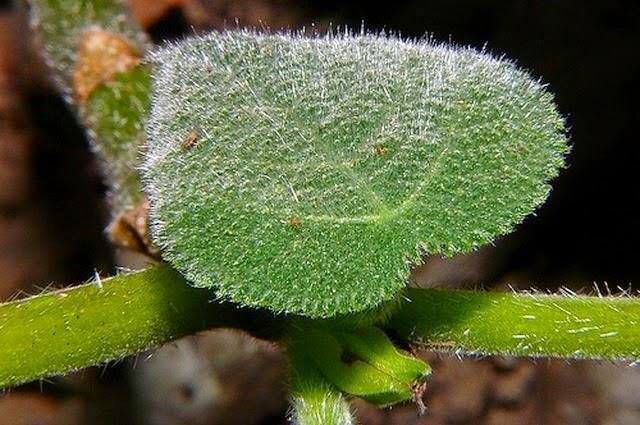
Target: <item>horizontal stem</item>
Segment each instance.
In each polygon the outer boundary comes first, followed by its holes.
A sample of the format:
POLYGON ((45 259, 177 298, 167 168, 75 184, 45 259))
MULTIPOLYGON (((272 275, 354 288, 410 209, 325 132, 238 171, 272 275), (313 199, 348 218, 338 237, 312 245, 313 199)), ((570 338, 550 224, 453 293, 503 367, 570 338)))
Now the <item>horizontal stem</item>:
MULTIPOLYGON (((233 305, 211 301, 212 292, 190 287, 178 273, 166 266, 156 266, 144 271, 121 275, 98 282, 91 283, 0 305, 0 388, 59 374, 116 359, 156 346, 184 335, 215 327, 235 327, 272 340, 281 336, 283 321, 267 312, 249 309, 239 309, 233 305)), ((637 359, 640 355, 640 298, 604 298, 420 289, 409 289, 405 294, 406 300, 386 325, 404 339, 427 348, 469 353, 528 356, 554 356, 576 358, 637 359)))
POLYGON ((407 300, 391 319, 388 326, 404 338, 423 347, 466 353, 526 356, 636 360, 640 354, 640 298, 626 297, 598 297, 441 290, 437 289, 409 289, 406 293, 407 300))
MULTIPOLYGON (((166 266, 156 266, 141 272, 124 274, 98 282, 46 293, 30 298, 0 305, 0 388, 63 373, 127 356, 188 334, 212 327, 243 327, 250 331, 254 328, 253 322, 261 313, 254 311, 240 311, 230 304, 211 303, 212 292, 191 288, 178 273, 166 266)), ((261 324, 269 324, 269 316, 265 315, 261 324)))

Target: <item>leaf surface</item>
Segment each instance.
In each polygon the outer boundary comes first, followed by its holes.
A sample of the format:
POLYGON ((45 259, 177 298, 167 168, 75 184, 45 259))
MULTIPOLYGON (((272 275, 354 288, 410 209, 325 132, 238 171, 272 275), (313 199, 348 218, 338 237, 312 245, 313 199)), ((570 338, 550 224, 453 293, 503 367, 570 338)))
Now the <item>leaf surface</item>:
POLYGON ((556 176, 567 150, 562 121, 546 88, 511 63, 469 49, 369 35, 333 35, 307 38, 293 34, 268 35, 238 30, 192 39, 155 53, 155 87, 144 172, 152 203, 153 234, 168 258, 195 286, 214 287, 220 297, 245 305, 267 307, 274 311, 324 317, 369 309, 394 296, 404 286, 411 264, 418 263, 423 252, 451 255, 471 250, 509 231, 549 195, 548 180, 556 176))

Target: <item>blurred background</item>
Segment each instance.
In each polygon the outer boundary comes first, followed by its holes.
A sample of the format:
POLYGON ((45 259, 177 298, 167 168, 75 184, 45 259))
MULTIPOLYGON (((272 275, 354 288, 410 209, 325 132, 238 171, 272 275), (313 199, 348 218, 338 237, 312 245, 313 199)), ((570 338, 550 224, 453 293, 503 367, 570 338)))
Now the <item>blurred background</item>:
MULTIPOLYGON (((640 227, 634 199, 638 196, 638 126, 640 122, 640 3, 635 1, 533 0, 396 1, 392 2, 261 0, 130 0, 131 11, 157 44, 208 31, 248 25, 274 30, 343 25, 375 31, 390 30, 407 37, 432 36, 435 40, 487 49, 497 55, 505 55, 547 83, 567 121, 572 151, 547 203, 510 235, 472 254, 447 260, 431 257, 413 275, 411 284, 504 290, 533 288, 554 291, 563 286, 586 293, 594 292, 594 283, 615 293, 640 287, 640 227)), ((36 293, 46 286, 85 281, 97 270, 109 271, 114 264, 103 231, 108 216, 102 199, 105 188, 83 131, 48 79, 48 73, 29 35, 26 8, 22 1, 0 1, 0 300, 36 293)), ((286 360, 276 347, 233 331, 215 331, 183 339, 158 350, 102 367, 16 388, 0 396, 0 424, 286 424, 286 360)), ((459 359, 450 355, 422 352, 436 370, 425 396, 428 414, 417 418, 415 405, 381 411, 356 400, 357 414, 363 424, 640 424, 640 369, 600 362, 505 359, 459 359)))

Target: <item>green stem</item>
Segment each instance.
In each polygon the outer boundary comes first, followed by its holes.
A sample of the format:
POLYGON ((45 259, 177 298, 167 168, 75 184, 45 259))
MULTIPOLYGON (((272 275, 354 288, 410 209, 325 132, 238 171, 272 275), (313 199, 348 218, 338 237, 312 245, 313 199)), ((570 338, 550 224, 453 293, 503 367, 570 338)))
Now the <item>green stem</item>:
POLYGON ((131 70, 117 74, 113 81, 101 85, 94 91, 84 107, 84 123, 92 137, 96 152, 101 160, 106 179, 110 186, 109 201, 114 215, 140 203, 145 199, 138 168, 140 163, 140 153, 144 140, 144 127, 148 115, 151 81, 150 70, 147 65, 141 65, 131 70))
POLYGON ((640 354, 640 299, 627 297, 599 297, 459 291, 428 289, 409 289, 405 295, 408 299, 389 321, 388 326, 404 338, 425 348, 441 349, 463 353, 576 358, 615 359, 636 360, 640 354))
MULTIPOLYGON (((244 327, 250 330, 258 312, 239 312, 234 306, 209 302, 212 293, 188 286, 179 274, 166 266, 157 266, 141 272, 121 275, 101 281, 101 287, 95 282, 0 305, 0 388, 35 380, 116 359, 147 349, 188 334, 212 327, 244 327)), ((265 316, 263 324, 268 328, 269 318, 265 316)))
MULTIPOLYGON (((177 272, 165 266, 157 266, 141 272, 121 275, 102 281, 101 287, 95 282, 0 305, 0 388, 63 373, 129 355, 185 335, 213 327, 233 327, 243 329, 262 337, 275 338, 283 331, 283 322, 268 313, 255 310, 239 310, 234 305, 211 302, 212 292, 191 288, 177 272)), ((574 358, 635 359, 640 357, 640 299, 553 296, 486 292, 410 289, 405 294, 407 300, 390 319, 386 326, 401 337, 426 348, 443 349, 464 353, 530 356, 556 356, 574 358)), ((320 403, 321 387, 315 392, 301 393, 299 402, 320 403)), ((328 400, 339 405, 338 400, 326 395, 328 400)))

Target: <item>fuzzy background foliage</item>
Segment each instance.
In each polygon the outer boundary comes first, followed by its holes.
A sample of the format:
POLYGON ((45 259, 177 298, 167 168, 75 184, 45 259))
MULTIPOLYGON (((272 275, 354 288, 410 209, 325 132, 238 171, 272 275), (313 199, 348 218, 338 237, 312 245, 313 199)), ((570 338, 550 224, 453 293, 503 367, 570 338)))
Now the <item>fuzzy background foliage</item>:
POLYGON ((410 264, 419 262, 424 252, 448 255, 469 251, 509 231, 548 196, 548 180, 556 176, 567 150, 562 121, 546 88, 511 63, 474 50, 373 35, 334 34, 308 38, 295 34, 268 35, 247 31, 212 34, 167 47, 152 56, 157 65, 144 173, 152 204, 153 233, 168 259, 196 286, 215 287, 219 296, 242 304, 315 317, 327 317, 371 308, 392 297, 404 286, 410 264))
POLYGON ((126 12, 126 2, 122 0, 94 0, 88 1, 42 0, 30 2, 32 25, 40 37, 46 60, 53 70, 53 77, 68 100, 72 103, 73 77, 73 70, 78 59, 79 45, 82 34, 91 29, 100 28, 115 34, 119 34, 131 43, 132 47, 143 53, 150 46, 147 38, 126 12))
POLYGON ((85 127, 93 149, 98 155, 103 174, 109 189, 108 197, 113 216, 142 202, 144 197, 137 168, 140 161, 140 152, 144 137, 143 127, 149 112, 150 72, 147 66, 140 63, 144 53, 151 45, 147 36, 129 14, 127 2, 123 0, 30 0, 31 23, 41 45, 44 56, 52 72, 52 76, 66 100, 78 114, 85 127))

